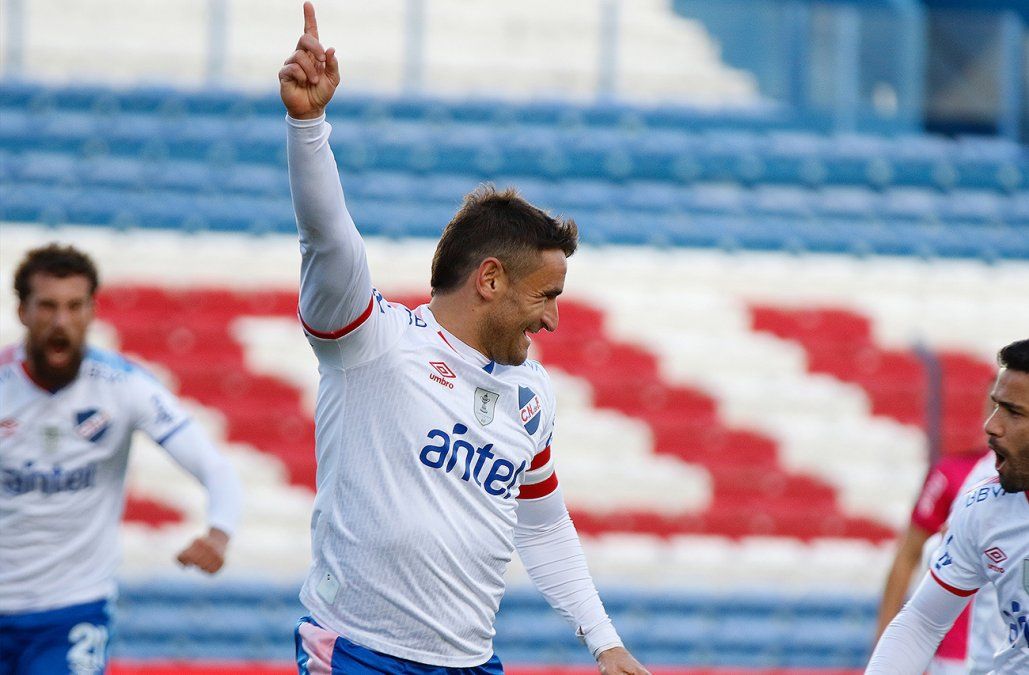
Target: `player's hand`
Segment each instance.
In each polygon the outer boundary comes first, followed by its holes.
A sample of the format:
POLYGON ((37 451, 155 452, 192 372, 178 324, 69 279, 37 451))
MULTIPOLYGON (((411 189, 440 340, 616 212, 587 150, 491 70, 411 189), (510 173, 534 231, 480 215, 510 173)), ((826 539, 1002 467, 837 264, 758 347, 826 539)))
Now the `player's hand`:
POLYGON ((303 4, 304 20, 304 31, 297 44, 295 51, 285 62, 278 75, 280 83, 280 95, 289 115, 296 119, 311 119, 321 115, 340 82, 339 68, 334 48, 324 49, 320 42, 314 8, 310 1, 303 4))
POLYGON ((224 564, 226 550, 230 535, 219 529, 211 528, 208 534, 197 538, 177 556, 177 561, 185 567, 194 566, 210 574, 217 572, 224 564))
POLYGON ((597 658, 600 673, 604 675, 650 675, 649 671, 645 668, 625 649, 621 647, 614 647, 600 653, 597 658))

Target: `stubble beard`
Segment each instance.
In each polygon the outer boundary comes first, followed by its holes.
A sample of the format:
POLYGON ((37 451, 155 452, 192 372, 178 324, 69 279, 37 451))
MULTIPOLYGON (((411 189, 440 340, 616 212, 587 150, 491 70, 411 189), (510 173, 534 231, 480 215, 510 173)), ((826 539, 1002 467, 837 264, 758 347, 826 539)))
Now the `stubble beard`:
POLYGON ((512 336, 514 329, 505 325, 495 314, 489 314, 484 317, 482 325, 482 344, 490 351, 489 355, 497 364, 519 366, 527 360, 527 353, 519 353, 516 341, 522 336, 520 332, 513 341, 512 336))
POLYGON ((1025 492, 1029 487, 1029 477, 1023 473, 1017 473, 1014 475, 1000 476, 1000 484, 1004 491, 1008 493, 1012 493, 1025 492))

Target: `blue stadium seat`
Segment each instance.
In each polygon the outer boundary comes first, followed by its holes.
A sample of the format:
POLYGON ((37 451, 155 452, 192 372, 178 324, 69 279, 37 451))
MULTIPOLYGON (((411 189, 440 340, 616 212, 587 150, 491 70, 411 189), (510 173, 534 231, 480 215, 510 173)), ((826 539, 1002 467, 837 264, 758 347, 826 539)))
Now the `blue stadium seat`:
POLYGON ((73 185, 77 183, 79 178, 79 165, 75 158, 64 153, 44 152, 26 152, 19 155, 13 167, 19 180, 54 184, 73 185))

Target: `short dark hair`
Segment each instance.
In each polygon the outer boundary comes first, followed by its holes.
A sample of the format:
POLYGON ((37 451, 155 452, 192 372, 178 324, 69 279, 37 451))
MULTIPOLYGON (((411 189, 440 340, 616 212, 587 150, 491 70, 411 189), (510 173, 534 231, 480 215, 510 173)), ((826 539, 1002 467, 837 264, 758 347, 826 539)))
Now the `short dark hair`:
POLYGON ((465 196, 462 206, 445 228, 438 243, 432 262, 431 285, 433 295, 451 291, 460 286, 471 272, 487 257, 496 257, 513 276, 529 271, 528 267, 535 261, 534 254, 547 250, 561 249, 567 258, 575 252, 578 242, 578 228, 573 220, 556 218, 529 203, 513 187, 498 192, 492 185, 484 184, 465 196))
POLYGON ((94 295, 99 285, 99 276, 95 265, 90 257, 72 246, 62 246, 57 243, 52 243, 46 246, 30 250, 19 265, 14 276, 14 287, 20 302, 25 302, 31 294, 31 279, 33 275, 40 273, 60 278, 79 276, 85 276, 90 284, 90 296, 94 295))
POLYGON ((1029 373, 1029 339, 1023 339, 1011 343, 1000 350, 997 357, 998 363, 1001 367, 1022 372, 1029 373))

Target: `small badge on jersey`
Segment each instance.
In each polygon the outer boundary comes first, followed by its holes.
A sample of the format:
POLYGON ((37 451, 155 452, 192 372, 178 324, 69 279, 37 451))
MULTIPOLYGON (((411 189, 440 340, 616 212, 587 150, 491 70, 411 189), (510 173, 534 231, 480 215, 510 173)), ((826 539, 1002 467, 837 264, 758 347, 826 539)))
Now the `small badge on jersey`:
POLYGON ((48 453, 55 453, 59 449, 61 436, 61 431, 59 427, 51 425, 47 425, 42 430, 44 450, 48 453))
POLYGON ((496 405, 500 395, 496 392, 490 391, 480 387, 475 390, 473 405, 474 414, 478 422, 483 426, 489 425, 494 419, 496 405))
POLYGON ((316 587, 316 592, 326 603, 331 604, 334 602, 340 586, 339 582, 335 579, 331 573, 324 573, 316 587))
POLYGON ((1023 587, 1026 593, 1029 594, 1029 558, 1023 559, 1022 572, 1022 577, 1023 587))
POLYGON ((100 409, 88 409, 80 411, 75 414, 75 419, 76 423, 75 430, 79 436, 91 442, 96 443, 104 436, 110 425, 110 417, 100 409))
POLYGON ((520 419, 524 427, 530 436, 538 430, 541 418, 541 403, 539 397, 530 389, 519 385, 519 395, 520 419))

